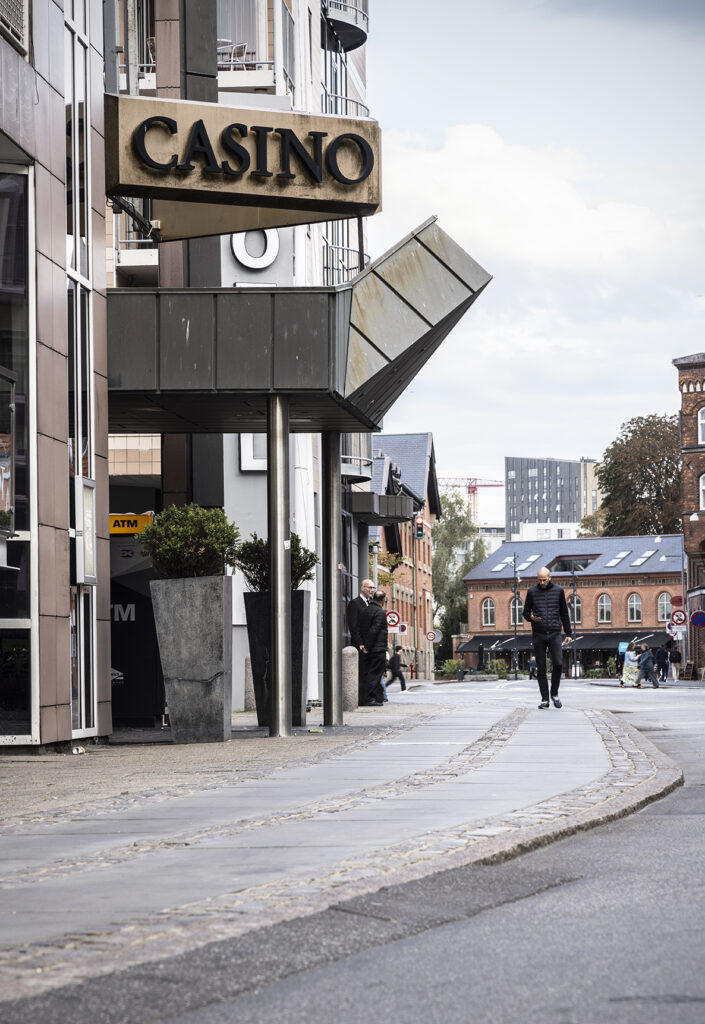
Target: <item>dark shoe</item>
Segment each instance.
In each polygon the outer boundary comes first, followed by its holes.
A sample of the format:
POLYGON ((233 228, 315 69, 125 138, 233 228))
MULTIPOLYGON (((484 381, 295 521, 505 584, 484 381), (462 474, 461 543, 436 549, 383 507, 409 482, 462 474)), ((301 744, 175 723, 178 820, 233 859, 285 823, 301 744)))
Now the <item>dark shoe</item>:
POLYGON ((655 682, 651 685, 653 685, 653 688, 659 688, 659 683, 657 682, 655 682))
POLYGON ((538 706, 538 709, 549 709, 550 705, 548 700, 544 700, 546 701, 542 701, 538 706))
POLYGON ((559 709, 562 707, 562 703, 558 697, 556 696, 557 697, 552 697, 552 700, 555 708, 559 709))

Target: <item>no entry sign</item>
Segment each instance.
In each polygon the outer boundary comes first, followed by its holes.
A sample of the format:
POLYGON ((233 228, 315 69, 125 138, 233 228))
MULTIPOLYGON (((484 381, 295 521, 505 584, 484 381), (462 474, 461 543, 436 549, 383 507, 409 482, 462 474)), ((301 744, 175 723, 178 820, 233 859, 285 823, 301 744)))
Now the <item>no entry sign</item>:
POLYGON ((691 624, 696 627, 705 627, 705 611, 699 610, 692 613, 691 618, 691 624))

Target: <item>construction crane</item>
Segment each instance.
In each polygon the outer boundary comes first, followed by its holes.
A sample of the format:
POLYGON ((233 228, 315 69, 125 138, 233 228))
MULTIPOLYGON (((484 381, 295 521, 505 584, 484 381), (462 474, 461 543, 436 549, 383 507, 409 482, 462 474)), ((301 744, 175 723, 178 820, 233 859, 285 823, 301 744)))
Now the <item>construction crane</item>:
POLYGON ((439 487, 462 488, 467 490, 469 508, 472 521, 477 523, 478 515, 478 489, 481 487, 504 487, 504 481, 486 480, 478 478, 456 477, 445 477, 443 478, 438 478, 439 487))

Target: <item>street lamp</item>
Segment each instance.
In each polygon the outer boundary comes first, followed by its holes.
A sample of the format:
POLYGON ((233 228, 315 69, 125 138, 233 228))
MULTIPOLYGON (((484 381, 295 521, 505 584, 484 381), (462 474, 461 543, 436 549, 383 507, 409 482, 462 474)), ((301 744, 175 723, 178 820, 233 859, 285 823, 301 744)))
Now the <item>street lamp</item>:
POLYGON ((511 605, 514 630, 513 659, 514 663, 514 670, 515 682, 518 678, 518 661, 517 640, 518 598, 519 584, 522 578, 518 575, 517 568, 517 556, 514 552, 513 559, 513 581, 511 587, 513 596, 511 605))
POLYGON ((571 575, 572 593, 572 613, 571 617, 572 631, 572 640, 573 678, 577 679, 577 666, 576 633, 577 590, 577 580, 575 568, 573 566, 571 575))

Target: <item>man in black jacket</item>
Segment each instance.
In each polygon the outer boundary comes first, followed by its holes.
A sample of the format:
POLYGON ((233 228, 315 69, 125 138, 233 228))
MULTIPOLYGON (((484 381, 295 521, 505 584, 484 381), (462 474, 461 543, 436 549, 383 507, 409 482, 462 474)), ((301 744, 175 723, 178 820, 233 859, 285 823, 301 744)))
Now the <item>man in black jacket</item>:
POLYGON ((363 664, 364 656, 361 649, 363 641, 360 631, 360 618, 364 609, 366 609, 375 591, 375 586, 372 580, 364 579, 360 586, 360 594, 349 602, 346 611, 347 622, 351 644, 359 651, 358 666, 358 700, 360 704, 364 703, 364 673, 363 664))
POLYGON ((362 636, 363 670, 363 690, 361 704, 371 706, 381 706, 383 702, 383 693, 381 679, 386 669, 386 662, 388 630, 384 605, 386 601, 385 591, 377 590, 372 599, 360 616, 360 631, 362 636))
POLYGON ((546 651, 550 652, 552 667, 550 697, 556 709, 563 707, 558 695, 562 669, 563 645, 571 643, 571 624, 564 589, 552 583, 549 568, 543 567, 538 570, 537 577, 538 583, 528 590, 523 610, 523 618, 532 624, 532 642, 536 658, 537 673, 541 699, 538 709, 546 709, 550 708, 546 666, 546 651), (561 640, 561 625, 566 635, 565 641, 561 640))

